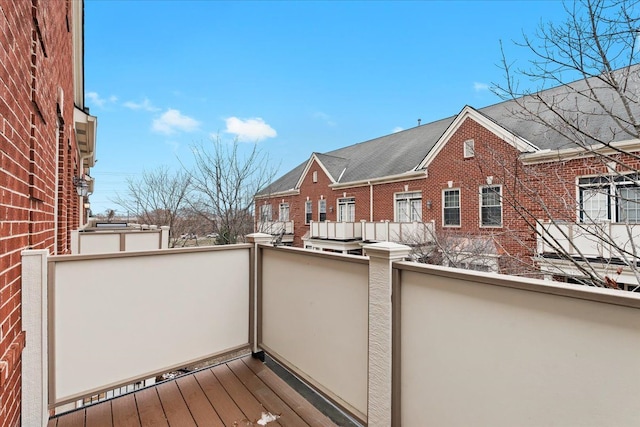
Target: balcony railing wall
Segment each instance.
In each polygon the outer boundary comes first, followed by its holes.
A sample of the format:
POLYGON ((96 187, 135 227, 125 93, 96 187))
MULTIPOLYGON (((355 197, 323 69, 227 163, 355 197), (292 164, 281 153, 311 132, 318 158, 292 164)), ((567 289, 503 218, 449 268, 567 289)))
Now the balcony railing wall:
POLYGON ((186 249, 148 253, 52 257, 45 268, 46 251, 26 251, 23 257, 23 299, 27 343, 23 371, 24 410, 31 411, 46 421, 46 408, 33 411, 33 402, 47 395, 33 387, 49 378, 49 404, 56 404, 213 355, 249 345, 265 350, 334 401, 371 426, 474 425, 509 426, 570 425, 638 425, 640 419, 634 405, 620 403, 622 399, 640 394, 640 371, 635 368, 640 346, 640 294, 402 262, 410 248, 390 242, 364 246, 368 258, 272 247, 262 244, 192 250, 186 249), (49 320, 41 319, 40 331, 48 331, 48 338, 38 335, 37 315, 49 307, 49 320), (39 365, 32 357, 39 348, 48 364, 39 365), (258 341, 253 342, 252 325, 257 324, 258 341), (257 314, 252 309, 254 285, 257 314))
MULTIPOLYGON (((251 282, 250 244, 231 246, 87 256, 61 256, 48 258, 48 290, 49 404, 57 405, 146 378, 236 349, 250 346, 251 282)), ((39 286, 35 282, 24 285, 39 286)))
POLYGON ((324 222, 312 222, 310 229, 310 238, 341 240, 359 239, 370 242, 379 242, 386 241, 400 243, 415 244, 432 242, 434 239, 434 222, 425 223, 419 222, 404 223, 387 221, 375 222, 332 222, 326 221, 324 222))
POLYGON ((285 234, 293 234, 294 230, 294 221, 264 221, 263 222, 259 222, 257 228, 258 232, 274 235, 285 234))
POLYGON ((87 231, 83 230, 72 231, 71 236, 71 246, 73 254, 85 254, 83 255, 136 251, 148 251, 168 248, 169 238, 169 227, 156 228, 152 229, 118 229, 96 230, 87 231))
POLYGON ((538 254, 551 253, 558 253, 581 257, 596 258, 618 258, 631 256, 622 254, 621 251, 631 254, 640 254, 640 224, 632 224, 614 223, 607 221, 596 223, 550 223, 538 224, 538 254))
POLYGON ((258 292, 260 304, 258 343, 270 354, 288 366, 295 367, 296 373, 317 385, 321 390, 361 417, 366 418, 367 406, 367 366, 366 362, 368 331, 368 264, 366 258, 350 256, 327 256, 304 250, 281 250, 262 246, 258 255, 262 266, 258 292))

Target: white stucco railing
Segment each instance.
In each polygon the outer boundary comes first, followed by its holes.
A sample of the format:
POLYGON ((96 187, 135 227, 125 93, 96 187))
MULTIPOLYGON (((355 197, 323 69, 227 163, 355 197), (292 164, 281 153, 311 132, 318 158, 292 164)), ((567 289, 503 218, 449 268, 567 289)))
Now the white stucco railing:
POLYGON ((640 254, 640 224, 632 224, 614 223, 607 221, 595 223, 563 223, 559 222, 538 224, 537 229, 537 250, 539 254, 550 253, 558 253, 573 256, 580 256, 592 258, 598 257, 603 258, 615 258, 634 257, 628 254, 640 254))

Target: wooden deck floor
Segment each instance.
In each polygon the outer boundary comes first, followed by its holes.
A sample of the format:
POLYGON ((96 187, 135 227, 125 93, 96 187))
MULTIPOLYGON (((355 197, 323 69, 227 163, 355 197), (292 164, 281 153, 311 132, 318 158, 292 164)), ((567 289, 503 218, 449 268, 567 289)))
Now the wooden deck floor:
POLYGON ((249 356, 190 374, 142 390, 49 419, 48 427, 75 427, 174 426, 184 427, 195 426, 225 426, 230 427, 257 426, 263 412, 280 416, 276 421, 269 422, 266 426, 336 426, 331 420, 303 398, 278 376, 260 361, 249 356))

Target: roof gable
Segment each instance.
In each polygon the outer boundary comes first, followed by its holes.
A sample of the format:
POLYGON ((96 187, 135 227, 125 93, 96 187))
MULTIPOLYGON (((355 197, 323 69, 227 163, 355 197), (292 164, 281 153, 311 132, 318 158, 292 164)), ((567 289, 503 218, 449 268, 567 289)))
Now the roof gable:
POLYGON ((339 168, 340 161, 346 161, 346 159, 341 159, 316 153, 314 152, 309 159, 296 184, 294 189, 298 189, 300 188, 310 169, 314 162, 317 163, 332 183, 336 183, 336 179, 321 160, 321 158, 328 162, 332 167, 330 168, 336 170, 336 166, 339 168), (336 162, 332 162, 335 158, 336 162))
POLYGON ((487 116, 467 105, 462 110, 451 123, 422 161, 417 165, 416 170, 426 168, 435 158, 444 147, 452 136, 468 118, 473 120, 522 153, 537 151, 540 149, 530 142, 506 129, 487 116))

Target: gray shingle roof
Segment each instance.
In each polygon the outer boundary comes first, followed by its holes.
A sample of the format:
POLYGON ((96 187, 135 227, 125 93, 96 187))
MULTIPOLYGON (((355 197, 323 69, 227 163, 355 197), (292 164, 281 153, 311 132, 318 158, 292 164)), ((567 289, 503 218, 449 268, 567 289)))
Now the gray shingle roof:
MULTIPOLYGON (((618 95, 595 77, 586 82, 582 80, 543 91, 535 95, 507 101, 479 109, 478 112, 514 134, 528 141, 541 150, 548 149, 554 150, 575 147, 575 138, 581 138, 580 129, 588 129, 588 133, 599 137, 600 141, 612 142, 630 139, 637 132, 624 132, 621 127, 631 128, 630 124, 616 123, 610 114, 603 114, 603 107, 594 101, 589 88, 596 90, 599 99, 605 99, 614 116, 627 117, 618 95), (562 122, 554 112, 544 107, 537 97, 553 102, 574 117, 570 121, 578 130, 562 122), (543 120, 533 120, 527 110, 537 112, 543 120)), ((335 180, 341 183, 348 183, 399 174, 413 170, 422 161, 457 116, 453 116, 406 130, 377 138, 321 154, 315 154, 335 180)), ((308 162, 301 164, 272 183, 261 195, 294 189, 308 162)), ((640 117, 640 81, 639 77, 640 65, 636 65, 627 70, 632 76, 628 95, 636 101, 631 106, 636 117, 640 117)), ((584 138, 584 143, 591 144, 599 141, 584 138)))

